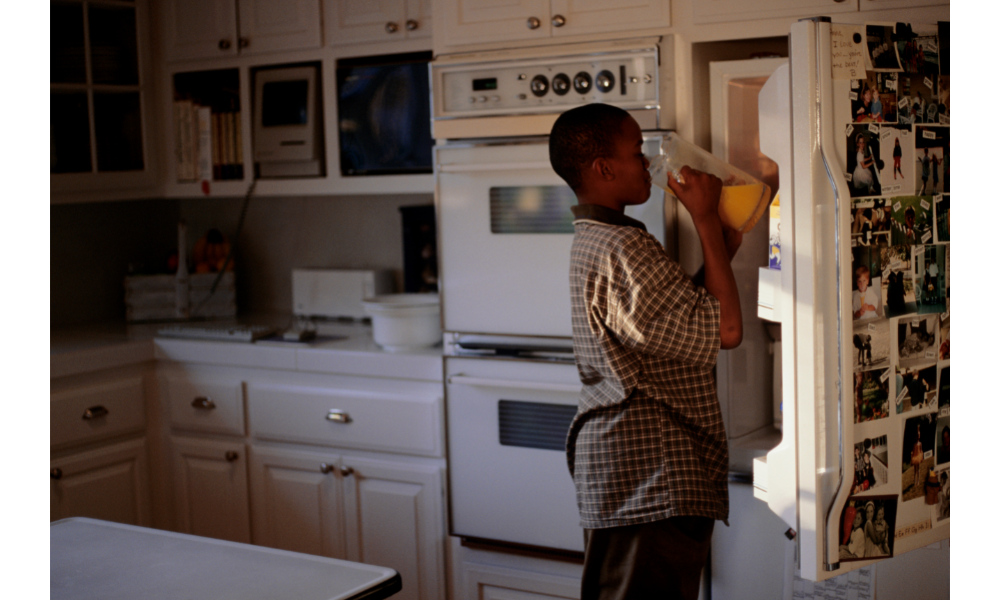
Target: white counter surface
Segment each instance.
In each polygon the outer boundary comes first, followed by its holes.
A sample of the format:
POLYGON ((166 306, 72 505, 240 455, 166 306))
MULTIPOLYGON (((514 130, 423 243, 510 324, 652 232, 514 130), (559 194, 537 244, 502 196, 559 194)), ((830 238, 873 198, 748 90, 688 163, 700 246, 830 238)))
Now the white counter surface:
MULTIPOLYGON (((50 377, 55 378, 157 360, 352 375, 442 381, 442 345, 399 352, 386 352, 373 341, 370 323, 350 322, 319 323, 317 339, 306 343, 298 343, 264 340, 253 343, 209 341, 156 337, 156 332, 166 324, 140 324, 110 323, 52 330, 50 334, 50 377)), ((241 320, 246 323, 268 323, 282 327, 290 321, 288 317, 272 316, 241 320)))

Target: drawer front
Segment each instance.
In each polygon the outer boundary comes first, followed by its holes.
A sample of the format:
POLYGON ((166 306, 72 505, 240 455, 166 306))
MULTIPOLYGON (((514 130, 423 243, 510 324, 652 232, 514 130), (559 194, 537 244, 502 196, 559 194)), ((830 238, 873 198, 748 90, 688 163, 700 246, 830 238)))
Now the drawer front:
POLYGON ((195 377, 167 376, 163 387, 169 409, 171 428, 213 433, 241 435, 245 432, 242 382, 238 380, 211 380, 195 377))
POLYGON ((119 380, 99 383, 53 393, 50 397, 50 442, 54 447, 101 439, 143 429, 145 425, 144 376, 136 376, 119 380))
POLYGON ((279 384, 248 384, 247 388, 251 433, 255 438, 439 457, 443 455, 443 436, 440 398, 391 394, 279 384))

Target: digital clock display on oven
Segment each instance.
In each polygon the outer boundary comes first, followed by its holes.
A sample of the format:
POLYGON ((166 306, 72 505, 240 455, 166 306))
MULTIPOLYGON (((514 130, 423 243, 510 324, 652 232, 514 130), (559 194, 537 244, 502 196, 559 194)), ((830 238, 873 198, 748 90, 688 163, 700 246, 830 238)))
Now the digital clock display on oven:
POLYGON ((497 90, 497 78, 481 78, 472 80, 473 91, 482 91, 497 90))

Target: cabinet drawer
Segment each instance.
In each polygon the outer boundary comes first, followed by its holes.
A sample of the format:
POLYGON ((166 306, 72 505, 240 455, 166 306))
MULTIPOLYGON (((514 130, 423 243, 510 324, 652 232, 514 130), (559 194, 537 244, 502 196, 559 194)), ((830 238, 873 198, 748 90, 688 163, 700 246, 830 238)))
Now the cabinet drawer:
POLYGON ((141 375, 129 378, 94 384, 52 393, 50 397, 50 442, 54 447, 101 439, 143 429, 145 425, 144 379, 141 375))
POLYGON ((332 389, 284 384, 248 383, 247 390, 251 434, 257 438, 431 456, 442 456, 443 438, 440 397, 416 396, 355 390, 332 389))
POLYGON ((232 379, 220 380, 212 380, 195 377, 170 376, 165 378, 165 401, 169 408, 171 428, 204 432, 243 435, 245 431, 242 381, 232 379))

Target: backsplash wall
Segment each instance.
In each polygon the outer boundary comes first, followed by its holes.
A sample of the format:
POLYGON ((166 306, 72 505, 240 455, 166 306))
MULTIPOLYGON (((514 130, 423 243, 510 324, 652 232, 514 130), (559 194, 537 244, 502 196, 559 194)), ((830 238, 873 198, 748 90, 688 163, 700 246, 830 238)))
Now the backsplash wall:
MULTIPOLYGON (((125 309, 122 282, 131 264, 146 271, 164 270, 167 257, 176 250, 176 223, 183 217, 188 224, 188 255, 195 241, 213 226, 230 238, 234 236, 244 198, 194 198, 177 200, 148 200, 52 206, 50 212, 51 253, 50 274, 50 326, 65 326, 124 319, 125 309)), ((433 194, 406 195, 269 198, 251 197, 236 252, 237 300, 240 314, 270 312, 291 312, 291 269, 298 267, 360 268, 392 269, 398 290, 402 290, 402 228, 399 207, 433 204, 433 194)))

